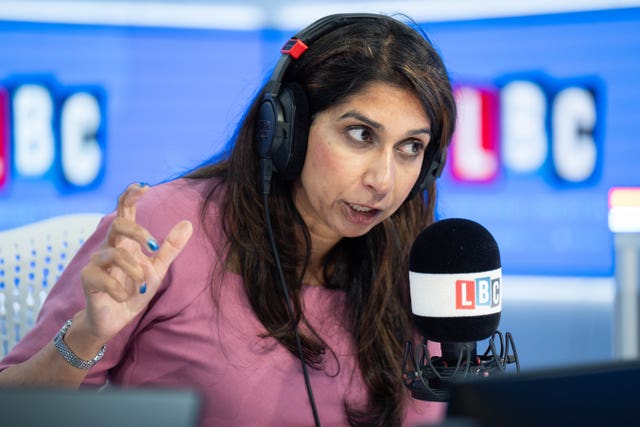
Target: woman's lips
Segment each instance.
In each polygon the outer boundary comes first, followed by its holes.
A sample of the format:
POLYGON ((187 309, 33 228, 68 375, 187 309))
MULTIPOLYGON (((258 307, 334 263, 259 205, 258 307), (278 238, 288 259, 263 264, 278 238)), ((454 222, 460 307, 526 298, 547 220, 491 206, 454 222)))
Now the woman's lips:
POLYGON ((347 216, 350 221, 357 224, 369 225, 375 221, 379 214, 380 214, 381 210, 373 208, 363 205, 351 203, 346 203, 347 209, 347 216))

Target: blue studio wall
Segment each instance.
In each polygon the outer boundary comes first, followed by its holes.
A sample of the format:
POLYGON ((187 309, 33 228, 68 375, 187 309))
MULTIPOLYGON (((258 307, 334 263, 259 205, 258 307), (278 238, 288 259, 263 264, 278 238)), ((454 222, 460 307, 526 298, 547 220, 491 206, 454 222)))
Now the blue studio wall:
MULTIPOLYGON (((610 188, 616 186, 637 186, 640 182, 638 167, 640 146, 635 139, 633 128, 640 115, 640 9, 588 12, 438 24, 427 26, 441 50, 455 81, 468 82, 481 86, 503 86, 513 79, 536 81, 546 96, 546 115, 543 119, 549 151, 540 166, 523 173, 515 171, 501 158, 496 178, 490 181, 473 184, 447 179, 442 180, 440 213, 444 215, 461 215, 474 218, 493 230, 501 246, 507 273, 594 276, 605 276, 613 273, 612 236, 607 225, 607 195, 610 188), (550 151, 559 138, 553 134, 561 125, 552 123, 555 97, 564 89, 573 86, 586 88, 595 92, 596 122, 591 130, 597 153, 593 173, 572 183, 559 175, 550 151)), ((571 159, 572 153, 559 152, 560 160, 571 159)), ((516 122, 529 133, 537 131, 516 122)), ((502 131, 507 112, 502 111, 502 131)))
MULTIPOLYGON (((500 244, 505 274, 610 277, 613 273, 613 238, 607 226, 607 193, 612 186, 639 185, 640 145, 634 141, 640 110, 640 8, 420 24, 443 55, 457 89, 468 88, 482 108, 465 110, 461 118, 477 117, 469 132, 480 132, 478 141, 468 143, 490 160, 484 174, 476 177, 464 157, 452 153, 440 183, 437 213, 441 217, 460 216, 476 220, 489 228, 500 244), (558 100, 574 86, 590 97, 595 117, 583 128, 574 128, 577 141, 561 144, 563 120, 554 118, 554 111, 563 111, 558 100), (542 111, 532 124, 509 109, 508 83, 529 83, 542 111), (507 157, 517 145, 507 141, 508 132, 525 132, 532 125, 531 134, 539 135, 538 161, 522 167, 507 157), (580 143, 591 149, 590 166, 576 166, 584 174, 573 180, 558 166, 580 149, 580 143)), ((279 56, 279 48, 291 33, 277 30, 243 31, 51 24, 0 21, 0 230, 68 212, 107 212, 114 208, 117 195, 132 181, 158 182, 188 170, 221 150, 233 132, 244 109, 279 56), (74 112, 74 105, 84 105, 78 94, 88 94, 94 113, 86 118, 74 112)), ((536 103, 520 106, 531 115, 536 103)), ((453 143, 463 146, 463 134, 453 143)))
MULTIPOLYGON (((117 195, 131 182, 141 181, 155 183, 180 173, 219 151, 229 137, 264 73, 260 32, 170 29, 0 22, 0 84, 9 98, 17 86, 32 84, 46 87, 55 106, 49 116, 43 113, 36 115, 50 119, 51 135, 36 135, 22 142, 16 137, 17 107, 11 105, 10 98, 5 105, 5 156, 7 175, 0 189, 0 229, 68 212, 107 212, 114 208, 117 195), (85 91, 99 94, 103 110, 100 119, 99 145, 103 156, 100 174, 91 182, 75 186, 65 178, 61 160, 64 147, 60 124, 66 92, 85 91), (18 145, 33 145, 33 156, 46 145, 52 145, 55 156, 47 170, 34 176, 23 173, 16 167, 18 145)), ((83 163, 81 152, 77 163, 83 163)), ((34 110, 46 109, 35 105, 34 110)))

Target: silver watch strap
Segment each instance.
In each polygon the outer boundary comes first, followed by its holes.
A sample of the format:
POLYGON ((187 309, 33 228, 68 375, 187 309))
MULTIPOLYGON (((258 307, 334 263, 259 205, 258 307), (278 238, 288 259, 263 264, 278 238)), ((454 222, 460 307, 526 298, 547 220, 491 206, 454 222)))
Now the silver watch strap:
POLYGON ((73 322, 69 319, 56 335, 53 342, 56 348, 65 360, 71 365, 79 369, 86 370, 90 369, 93 366, 103 357, 106 350, 106 346, 104 344, 96 356, 90 360, 84 360, 79 358, 76 354, 71 351, 64 341, 64 337, 73 322))

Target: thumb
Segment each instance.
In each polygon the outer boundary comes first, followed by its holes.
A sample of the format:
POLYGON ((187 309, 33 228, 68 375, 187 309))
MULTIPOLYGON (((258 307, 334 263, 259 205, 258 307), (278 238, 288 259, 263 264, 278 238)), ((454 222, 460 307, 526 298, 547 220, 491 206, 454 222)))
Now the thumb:
POLYGON ((177 223, 171 230, 162 244, 152 262, 157 274, 162 278, 174 260, 186 245, 191 236, 193 231, 193 227, 191 222, 187 220, 184 220, 177 223))

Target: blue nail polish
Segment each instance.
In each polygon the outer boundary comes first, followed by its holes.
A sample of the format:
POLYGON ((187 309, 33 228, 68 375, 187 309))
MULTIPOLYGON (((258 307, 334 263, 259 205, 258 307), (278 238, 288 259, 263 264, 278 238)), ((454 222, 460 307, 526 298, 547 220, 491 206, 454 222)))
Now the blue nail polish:
POLYGON ((139 186, 141 187, 145 187, 149 185, 148 184, 144 182, 139 182, 139 186))
POLYGON ((144 283, 140 286, 139 291, 139 293, 142 294, 146 293, 147 287, 146 283, 144 283))
POLYGON ((158 250, 158 243, 153 238, 149 238, 147 242, 147 244, 150 250, 155 252, 156 251, 158 250))

